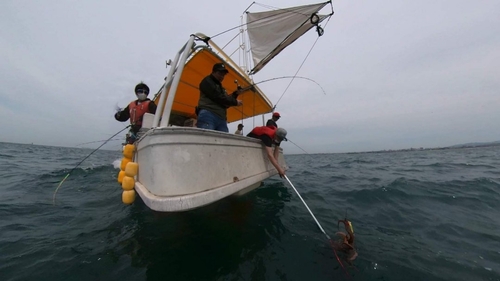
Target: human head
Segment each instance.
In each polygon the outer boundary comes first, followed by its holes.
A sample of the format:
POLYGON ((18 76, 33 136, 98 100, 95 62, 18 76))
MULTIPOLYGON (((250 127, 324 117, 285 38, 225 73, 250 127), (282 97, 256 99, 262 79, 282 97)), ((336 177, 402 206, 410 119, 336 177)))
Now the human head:
POLYGON ((224 63, 216 63, 215 65, 214 63, 212 70, 212 74, 215 78, 221 82, 222 82, 225 76, 228 72, 224 63))
POLYGON ((278 112, 274 112, 272 116, 272 119, 276 121, 281 117, 279 113, 278 112))
POLYGON ((243 124, 238 124, 238 130, 242 130, 244 126, 243 124))
POLYGON ((149 92, 150 91, 148 86, 142 82, 135 86, 135 93, 139 101, 140 99, 141 101, 146 99, 149 92))
POLYGON ((286 137, 287 133, 287 131, 283 128, 278 128, 275 135, 278 142, 280 142, 284 140, 287 141, 286 137))

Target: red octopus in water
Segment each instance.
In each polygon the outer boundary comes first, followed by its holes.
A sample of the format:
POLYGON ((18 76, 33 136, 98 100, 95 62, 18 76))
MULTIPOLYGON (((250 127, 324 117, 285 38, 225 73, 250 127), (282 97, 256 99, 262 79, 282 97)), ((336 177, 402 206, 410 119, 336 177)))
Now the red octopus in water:
POLYGON ((352 223, 346 219, 342 220, 338 220, 338 224, 343 223, 347 233, 342 232, 340 231, 335 234, 342 238, 334 242, 332 239, 332 245, 335 250, 343 252, 347 254, 346 260, 350 265, 354 261, 358 254, 354 246, 354 242, 355 238, 352 223))

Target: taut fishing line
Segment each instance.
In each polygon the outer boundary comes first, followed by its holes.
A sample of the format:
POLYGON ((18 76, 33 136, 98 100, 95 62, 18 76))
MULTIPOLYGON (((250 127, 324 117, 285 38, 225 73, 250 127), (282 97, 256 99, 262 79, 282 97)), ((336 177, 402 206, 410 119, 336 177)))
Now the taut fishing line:
POLYGON ((75 167, 71 169, 68 173, 61 181, 54 192, 53 197, 53 205, 55 205, 56 195, 59 189, 63 183, 75 169, 89 157, 95 152, 103 146, 109 141, 117 135, 123 131, 131 126, 132 125, 129 125, 127 126, 118 132, 116 133, 108 139, 105 142, 95 149, 79 162, 75 167))
POLYGON ((285 138, 287 139, 285 140, 290 142, 298 148, 302 150, 304 152, 309 156, 312 157, 310 154, 311 153, 309 153, 302 148, 298 145, 296 144, 288 138, 285 138))
POLYGON ((76 147, 89 144, 96 143, 106 142, 118 140, 124 140, 121 138, 118 138, 114 139, 100 140, 88 142, 75 145, 75 147, 76 147))

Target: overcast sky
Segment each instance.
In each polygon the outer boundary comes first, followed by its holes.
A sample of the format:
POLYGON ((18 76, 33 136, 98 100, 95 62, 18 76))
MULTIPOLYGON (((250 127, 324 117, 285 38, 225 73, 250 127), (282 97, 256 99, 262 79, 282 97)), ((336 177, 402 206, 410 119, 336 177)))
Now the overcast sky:
MULTIPOLYGON (((275 108, 283 115, 277 124, 287 129, 291 140, 309 153, 363 151, 417 147, 439 147, 469 142, 500 141, 500 0, 401 1, 334 1, 335 12, 298 75, 313 79, 325 89, 326 96, 316 84, 306 80, 295 80, 275 108)), ((167 74, 164 61, 171 59, 192 33, 199 32, 214 35, 240 24, 242 13, 252 1, 219 0, 210 2, 189 0, 179 1, 92 1, 48 0, 40 1, 2 0, 0 4, 0 126, 0 141, 65 146, 106 139, 126 126, 113 118, 116 105, 124 107, 134 98, 133 87, 141 81, 146 82, 154 93, 158 90, 167 74)), ((318 36, 312 30, 283 52, 253 78, 258 81, 281 76, 294 75, 318 36)), ((277 102, 290 80, 282 79, 259 85, 273 103, 277 102)), ((274 0, 263 4, 279 7, 317 3, 303 0, 274 0)), ((234 36, 234 32, 213 39, 221 47, 234 36)), ((283 145, 286 153, 301 153, 299 149, 289 142, 283 145)), ((254 121, 250 119, 244 121, 246 134, 250 130, 254 121)), ((119 148, 120 141, 112 141, 106 148, 119 148)), ((250 11, 265 11, 263 7, 254 5, 250 11)), ((231 133, 237 128, 235 123, 229 125, 231 133)), ((262 117, 255 120, 260 126, 262 117)))

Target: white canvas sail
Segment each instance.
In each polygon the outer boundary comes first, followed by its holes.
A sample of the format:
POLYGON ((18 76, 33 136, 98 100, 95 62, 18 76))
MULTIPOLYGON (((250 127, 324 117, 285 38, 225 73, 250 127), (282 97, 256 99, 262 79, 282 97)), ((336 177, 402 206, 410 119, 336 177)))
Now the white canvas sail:
MULTIPOLYGON (((288 46, 305 33, 316 25, 311 22, 311 16, 319 11, 329 2, 314 4, 263 12, 251 13, 247 12, 247 31, 251 47, 251 52, 254 66, 251 71, 252 74, 256 73, 261 69, 273 58, 288 46)), ((318 23, 331 15, 318 15, 319 19, 318 23)))

